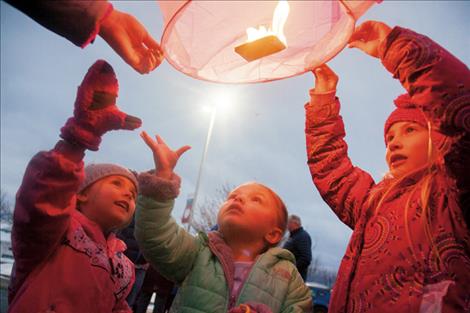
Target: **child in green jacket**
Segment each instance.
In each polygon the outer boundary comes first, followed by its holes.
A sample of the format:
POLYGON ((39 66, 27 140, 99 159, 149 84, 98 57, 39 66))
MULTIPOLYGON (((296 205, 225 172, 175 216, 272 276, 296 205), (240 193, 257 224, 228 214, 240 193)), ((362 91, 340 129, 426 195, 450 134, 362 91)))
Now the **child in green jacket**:
POLYGON ((239 186, 232 191, 221 207, 217 219, 220 230, 194 237, 178 226, 171 216, 174 200, 179 191, 180 178, 172 171, 179 158, 189 147, 185 146, 175 151, 171 150, 158 135, 155 141, 143 131, 142 138, 153 151, 156 168, 154 172, 143 173, 139 177, 140 195, 138 200, 136 218, 136 237, 147 260, 155 266, 165 277, 178 283, 180 287, 171 312, 256 313, 311 312, 312 306, 311 295, 295 266, 294 257, 289 251, 276 247, 285 232, 287 220, 287 210, 279 196, 266 186, 256 183, 249 183, 239 186))

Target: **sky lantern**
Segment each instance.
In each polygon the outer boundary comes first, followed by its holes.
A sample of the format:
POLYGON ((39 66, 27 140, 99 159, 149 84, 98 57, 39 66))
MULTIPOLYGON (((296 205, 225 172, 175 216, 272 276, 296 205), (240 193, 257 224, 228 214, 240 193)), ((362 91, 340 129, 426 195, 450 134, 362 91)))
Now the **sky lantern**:
POLYGON ((289 77, 301 74, 328 61, 344 48, 354 29, 356 21, 375 3, 380 1, 343 0, 309 1, 186 1, 159 1, 164 20, 164 30, 161 41, 168 62, 178 70, 194 78, 221 83, 248 83, 265 82, 289 77))

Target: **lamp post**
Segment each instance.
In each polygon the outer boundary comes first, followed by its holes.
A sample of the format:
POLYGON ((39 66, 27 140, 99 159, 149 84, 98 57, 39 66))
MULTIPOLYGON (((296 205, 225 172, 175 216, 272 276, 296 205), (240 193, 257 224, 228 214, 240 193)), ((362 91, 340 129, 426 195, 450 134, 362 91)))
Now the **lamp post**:
POLYGON ((217 112, 217 104, 213 106, 213 107, 211 115, 211 118, 206 139, 202 157, 199 168, 198 176, 196 184, 195 191, 193 198, 192 205, 192 210, 191 208, 188 224, 188 231, 190 230, 191 224, 193 220, 194 211, 196 207, 201 180, 204 165, 207 154, 208 148, 212 134, 213 129, 217 112))
POLYGON ((184 219, 187 215, 187 230, 190 230, 194 215, 194 211, 196 208, 199 195, 200 188, 205 161, 207 157, 208 149, 212 135, 215 123, 216 116, 221 115, 225 115, 229 112, 234 100, 236 97, 236 90, 232 86, 230 90, 226 89, 220 89, 214 92, 209 92, 209 99, 207 99, 211 104, 211 114, 210 121, 205 143, 196 183, 195 190, 191 203, 190 209, 182 214, 184 219))

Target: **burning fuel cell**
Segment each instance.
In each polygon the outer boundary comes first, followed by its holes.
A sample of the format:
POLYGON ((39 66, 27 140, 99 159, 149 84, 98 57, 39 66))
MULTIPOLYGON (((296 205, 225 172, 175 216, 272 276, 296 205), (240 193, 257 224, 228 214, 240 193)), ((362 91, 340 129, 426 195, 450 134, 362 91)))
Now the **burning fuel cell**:
POLYGON ((274 35, 270 35, 261 38, 254 41, 245 43, 236 47, 235 46, 235 51, 247 61, 250 62, 258 59, 281 51, 285 49, 286 47, 282 41, 280 41, 278 37, 274 35))
POLYGON ((284 25, 287 19, 289 12, 289 5, 287 1, 283 0, 280 0, 274 11, 271 28, 268 31, 265 26, 260 26, 259 29, 249 27, 246 31, 248 39, 245 43, 234 48, 235 52, 242 56, 246 61, 250 62, 266 56, 268 56, 286 49, 287 45, 286 37, 283 32, 284 25))

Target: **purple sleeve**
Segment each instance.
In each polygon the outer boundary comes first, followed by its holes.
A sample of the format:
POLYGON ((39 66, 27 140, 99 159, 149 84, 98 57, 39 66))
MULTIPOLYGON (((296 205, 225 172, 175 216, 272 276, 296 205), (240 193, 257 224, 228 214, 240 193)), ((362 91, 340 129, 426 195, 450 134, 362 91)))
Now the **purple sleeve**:
POLYGON ((101 23, 113 9, 112 5, 106 1, 90 1, 68 0, 53 1, 49 0, 6 0, 6 2, 21 11, 46 28, 59 35, 66 38, 74 44, 83 48, 94 40, 99 31, 101 23))

